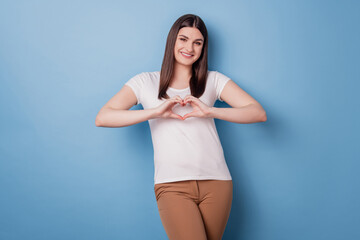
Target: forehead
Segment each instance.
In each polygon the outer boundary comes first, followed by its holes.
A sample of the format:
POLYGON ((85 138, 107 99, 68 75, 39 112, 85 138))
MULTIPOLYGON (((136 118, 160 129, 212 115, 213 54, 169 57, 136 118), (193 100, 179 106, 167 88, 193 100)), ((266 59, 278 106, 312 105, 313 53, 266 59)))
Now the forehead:
POLYGON ((191 39, 204 39, 202 33, 195 27, 184 27, 179 30, 178 35, 184 35, 191 39))

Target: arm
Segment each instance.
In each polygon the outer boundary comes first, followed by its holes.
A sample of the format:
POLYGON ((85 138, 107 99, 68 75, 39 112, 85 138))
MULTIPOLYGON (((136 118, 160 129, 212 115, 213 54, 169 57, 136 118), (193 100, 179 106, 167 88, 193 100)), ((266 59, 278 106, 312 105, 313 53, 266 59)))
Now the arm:
POLYGON ((135 94, 129 86, 124 85, 122 89, 107 102, 100 110, 96 117, 95 122, 96 127, 123 127, 139 123, 156 117, 157 115, 155 109, 133 110, 127 110, 136 104, 137 100, 135 94))
POLYGON ((97 117, 96 116, 95 125, 98 127, 124 127, 146 121, 155 117, 155 114, 154 109, 134 110, 130 110, 114 109, 107 107, 103 107, 100 111, 97 117))
POLYGON ((236 123, 246 123, 265 122, 267 119, 266 113, 262 106, 256 100, 243 90, 233 81, 229 80, 226 84, 221 93, 220 98, 233 107, 231 108, 221 108, 211 107, 209 113, 209 117, 216 118, 236 123))

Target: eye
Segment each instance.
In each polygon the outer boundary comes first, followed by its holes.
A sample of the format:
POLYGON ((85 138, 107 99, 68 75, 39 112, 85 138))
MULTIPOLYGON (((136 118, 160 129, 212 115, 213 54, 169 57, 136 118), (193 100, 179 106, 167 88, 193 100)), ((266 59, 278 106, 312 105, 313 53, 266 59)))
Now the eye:
POLYGON ((196 42, 197 45, 201 45, 201 43, 200 42, 196 42))
POLYGON ((179 39, 181 40, 185 40, 187 39, 181 38, 179 39))

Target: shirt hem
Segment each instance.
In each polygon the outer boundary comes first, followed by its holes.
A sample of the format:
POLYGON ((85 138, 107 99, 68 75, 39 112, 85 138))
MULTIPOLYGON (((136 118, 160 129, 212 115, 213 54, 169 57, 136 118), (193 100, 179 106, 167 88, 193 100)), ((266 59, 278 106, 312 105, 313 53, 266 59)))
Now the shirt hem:
POLYGON ((157 184, 169 182, 183 181, 188 180, 212 180, 210 179, 217 180, 232 180, 232 179, 231 175, 230 177, 226 176, 227 177, 215 176, 188 176, 186 177, 171 178, 156 180, 154 180, 154 186, 157 184))

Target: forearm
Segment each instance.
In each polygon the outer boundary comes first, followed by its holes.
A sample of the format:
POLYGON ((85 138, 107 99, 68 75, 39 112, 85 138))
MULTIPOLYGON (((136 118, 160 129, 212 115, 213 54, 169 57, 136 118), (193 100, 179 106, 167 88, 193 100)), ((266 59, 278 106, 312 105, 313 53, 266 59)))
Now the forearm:
POLYGON ((155 118, 156 114, 154 110, 155 109, 133 110, 120 110, 108 108, 105 108, 101 109, 96 118, 95 123, 97 127, 125 127, 127 126, 136 124, 150 119, 155 118))
POLYGON ((266 121, 266 113, 262 107, 258 105, 254 104, 250 104, 248 105, 243 107, 235 108, 220 108, 212 107, 209 113, 209 117, 213 118, 217 118, 223 120, 236 123, 250 123, 261 122, 266 121))

